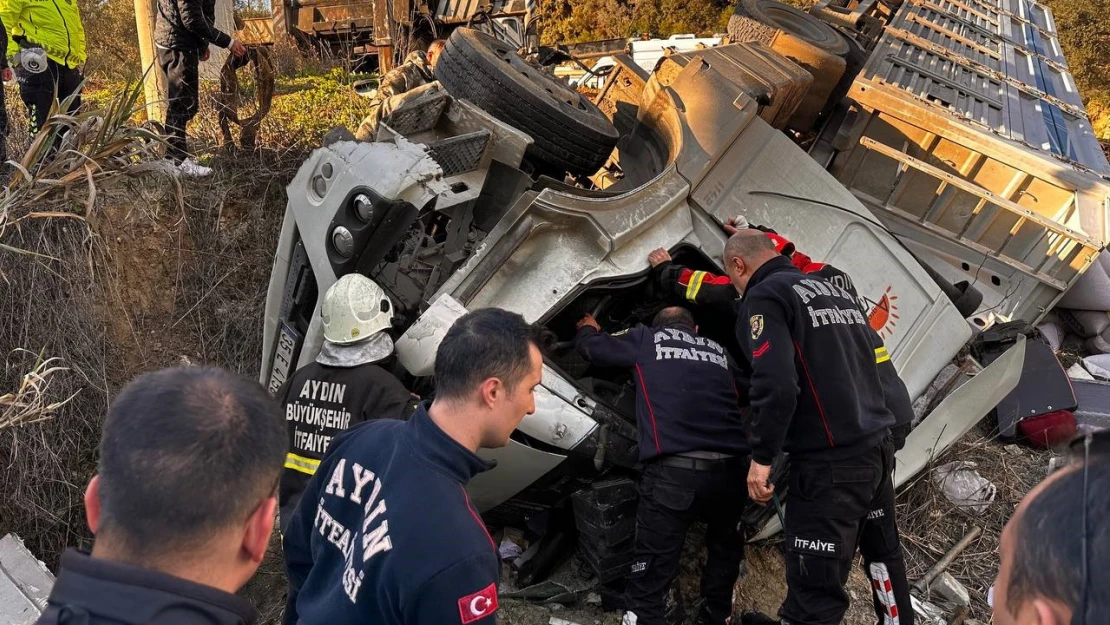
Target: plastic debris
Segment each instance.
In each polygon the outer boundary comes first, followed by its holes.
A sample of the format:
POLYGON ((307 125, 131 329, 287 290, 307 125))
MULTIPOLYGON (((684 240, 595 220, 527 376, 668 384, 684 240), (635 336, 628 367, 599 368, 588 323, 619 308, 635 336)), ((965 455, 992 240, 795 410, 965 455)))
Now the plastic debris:
POLYGON ((1018 445, 1014 444, 1009 444, 1004 446, 1004 450, 1012 455, 1020 455, 1023 453, 1021 449, 1018 445))
POLYGON ((922 601, 911 595, 911 601, 914 612, 919 618, 920 622, 929 625, 947 625, 943 610, 935 605, 926 601, 922 601))
POLYGON ((1070 367, 1067 371, 1069 378, 1076 380, 1086 380, 1090 381, 1095 379, 1081 364, 1077 362, 1070 367))
POLYGON ((1083 363, 1088 372, 1098 379, 1110 380, 1110 354, 1099 354, 1083 358, 1083 363))
POLYGON ((513 560, 520 557, 523 553, 523 549, 518 544, 507 538, 501 541, 498 551, 501 559, 504 560, 513 560))
POLYGON ((965 461, 955 461, 937 467, 934 471, 934 481, 952 503, 979 511, 984 511, 995 499, 997 492, 997 487, 974 470, 977 466, 975 462, 965 461))
POLYGON ((554 617, 551 617, 549 621, 549 625, 578 625, 580 624, 570 621, 554 617))
POLYGON ((1070 457, 1066 455, 1060 455, 1058 456, 1054 456, 1050 458, 1047 467, 1046 475, 1050 475, 1058 470, 1067 466, 1070 462, 1070 457))
POLYGON ((1036 326, 1054 351, 1059 351, 1066 332, 1054 318, 1050 319, 1047 315, 1045 320, 1036 326))
POLYGON ((587 595, 585 602, 589 605, 593 605, 597 606, 602 604, 602 598, 600 594, 595 592, 592 592, 587 595))
POLYGON ((930 586, 930 590, 950 603, 959 606, 966 606, 970 605, 970 596, 968 590, 957 580, 950 573, 946 572, 936 578, 930 586))

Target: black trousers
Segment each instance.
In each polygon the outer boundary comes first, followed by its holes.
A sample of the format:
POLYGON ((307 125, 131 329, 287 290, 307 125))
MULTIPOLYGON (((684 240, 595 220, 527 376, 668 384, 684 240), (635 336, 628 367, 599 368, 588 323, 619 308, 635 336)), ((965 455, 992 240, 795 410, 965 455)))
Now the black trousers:
POLYGON ((32 134, 37 133, 45 124, 55 99, 60 103, 72 94, 77 94, 67 109, 58 111, 66 114, 75 112, 81 104, 80 88, 84 77, 78 69, 66 67, 50 59, 46 70, 37 74, 28 72, 19 66, 15 71, 20 90, 20 96, 27 108, 32 134))
POLYGON ((788 593, 778 615, 793 625, 834 625, 840 623, 850 604, 845 588, 857 547, 863 557, 863 568, 871 582, 877 622, 883 625, 913 625, 914 618, 905 567, 894 514, 894 446, 889 439, 852 459, 822 462, 791 457, 785 528, 788 593))
POLYGON ((635 557, 626 590, 628 610, 636 614, 638 625, 660 625, 664 623, 665 600, 669 587, 678 574, 681 555, 687 530, 698 519, 708 523, 706 542, 708 558, 702 573, 701 596, 705 600, 702 617, 706 622, 723 624, 732 612, 732 594, 744 556, 744 538, 736 529, 747 501, 745 480, 750 460, 746 457, 716 461, 712 470, 699 470, 666 466, 657 462, 646 465, 640 487, 641 497, 636 518, 635 557))
POLYGON ((199 109, 199 52, 192 50, 175 50, 158 47, 157 51, 160 65, 167 78, 168 99, 165 126, 169 144, 167 156, 176 161, 184 160, 187 156, 186 124, 196 116, 199 109))

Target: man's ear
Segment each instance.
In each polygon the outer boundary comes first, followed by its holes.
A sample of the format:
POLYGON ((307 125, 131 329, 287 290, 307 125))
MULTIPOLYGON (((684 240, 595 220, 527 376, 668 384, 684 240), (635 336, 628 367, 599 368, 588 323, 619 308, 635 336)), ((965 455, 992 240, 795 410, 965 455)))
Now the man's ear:
POLYGON ((256 564, 260 563, 265 557, 275 521, 275 515, 277 503, 276 497, 270 496, 258 505, 247 521, 244 531, 242 543, 242 549, 249 559, 256 564))
POLYGON ((94 537, 99 530, 101 518, 100 486, 99 475, 95 475, 91 480, 84 494, 84 501, 86 512, 86 518, 88 526, 94 537))
POLYGON ((1032 600, 1032 613, 1036 620, 1036 625, 1068 625, 1071 620, 1071 614, 1064 614, 1067 610, 1057 602, 1050 601, 1037 597, 1032 600))
POLYGON ((485 380, 479 388, 480 395, 482 403, 490 407, 492 407, 505 391, 500 379, 491 377, 485 380))

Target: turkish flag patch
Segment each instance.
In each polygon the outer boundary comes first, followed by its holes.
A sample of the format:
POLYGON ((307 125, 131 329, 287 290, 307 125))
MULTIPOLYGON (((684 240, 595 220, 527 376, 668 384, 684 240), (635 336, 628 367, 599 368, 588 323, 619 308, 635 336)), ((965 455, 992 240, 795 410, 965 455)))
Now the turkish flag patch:
POLYGON ((478 592, 464 597, 458 600, 461 621, 463 625, 467 625, 492 615, 498 609, 498 601, 496 585, 492 582, 489 586, 478 592))

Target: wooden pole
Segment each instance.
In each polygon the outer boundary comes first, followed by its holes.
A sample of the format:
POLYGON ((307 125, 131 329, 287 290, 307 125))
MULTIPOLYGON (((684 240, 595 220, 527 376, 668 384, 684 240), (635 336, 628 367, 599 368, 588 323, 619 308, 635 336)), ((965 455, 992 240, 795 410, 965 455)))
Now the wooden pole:
POLYGON ((140 56, 144 75, 144 90, 147 119, 160 122, 165 120, 166 88, 165 76, 156 62, 156 52, 154 40, 154 27, 156 11, 154 3, 158 0, 134 0, 134 4, 140 56))
POLYGON ((975 526, 951 549, 920 579, 912 585, 920 592, 925 592, 934 579, 944 572, 947 568, 959 555, 964 550, 982 533, 981 527, 975 526))

